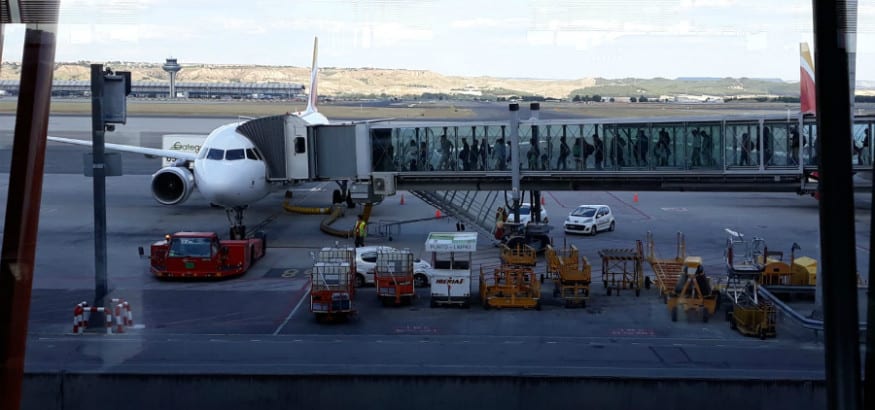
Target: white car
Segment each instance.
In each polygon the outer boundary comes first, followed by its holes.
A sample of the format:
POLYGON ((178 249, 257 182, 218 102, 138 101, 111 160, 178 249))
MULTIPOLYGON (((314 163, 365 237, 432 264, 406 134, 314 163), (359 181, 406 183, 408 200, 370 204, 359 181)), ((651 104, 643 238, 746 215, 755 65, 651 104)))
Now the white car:
POLYGON ((566 233, 578 233, 595 235, 596 233, 606 231, 614 231, 615 227, 615 220, 612 212, 609 206, 605 205, 581 205, 569 213, 564 223, 564 229, 566 233))
MULTIPOLYGON (((524 225, 531 221, 532 217, 531 213, 532 211, 530 203, 522 203, 519 210, 520 216, 520 222, 524 225)), ((540 214, 540 218, 541 222, 548 223, 548 215, 546 210, 542 204, 540 214)), ((513 222, 513 213, 509 211, 508 216, 508 222, 513 222)))
MULTIPOLYGON (((374 275, 377 259, 377 255, 379 251, 392 251, 397 249, 384 246, 365 246, 356 248, 356 268, 355 287, 362 287, 368 285, 374 285, 375 281, 374 275)), ((414 286, 420 288, 429 286, 429 276, 427 272, 432 267, 429 263, 418 258, 414 259, 414 286)))

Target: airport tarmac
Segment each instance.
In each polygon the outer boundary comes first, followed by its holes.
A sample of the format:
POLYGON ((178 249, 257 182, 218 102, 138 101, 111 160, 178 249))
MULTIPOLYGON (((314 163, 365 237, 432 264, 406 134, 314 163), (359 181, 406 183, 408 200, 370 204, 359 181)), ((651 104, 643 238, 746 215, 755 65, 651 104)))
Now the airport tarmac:
MULTIPOLYGON (((83 148, 49 144, 43 193, 26 364, 28 371, 64 371, 213 373, 241 372, 270 373, 513 374, 731 378, 819 379, 823 377, 823 346, 820 337, 782 316, 777 338, 763 341, 740 336, 719 316, 706 323, 693 316, 674 323, 654 289, 608 297, 597 283, 586 309, 564 309, 545 285, 543 311, 483 310, 476 300, 471 309, 430 309, 425 288, 411 307, 383 308, 370 287, 357 294, 358 316, 348 323, 318 325, 307 307, 309 252, 338 240, 318 231, 322 216, 288 214, 281 207, 283 192, 278 192, 249 207, 245 221, 268 234, 268 254, 241 278, 204 282, 159 281, 148 274, 148 261, 139 259, 136 249, 177 230, 228 231, 224 210, 212 208, 196 193, 183 205, 165 208, 153 200, 147 186, 159 160, 123 154, 125 176, 107 179, 108 272, 111 295, 131 301, 136 327, 121 335, 106 335, 101 331, 71 336, 72 309, 77 302, 93 300, 94 273, 91 179, 81 176, 83 148)), ((765 238, 771 249, 789 252, 792 242, 800 243, 802 254, 818 257, 818 203, 809 197, 763 193, 648 193, 614 192, 546 192, 544 196, 551 221, 557 226, 553 233, 554 244, 575 244, 594 266, 594 277, 600 273, 599 248, 632 248, 652 230, 661 256, 673 256, 675 232, 685 232, 688 254, 703 257, 707 274, 720 275, 727 228, 765 238), (617 219, 617 230, 593 237, 565 235, 558 226, 568 212, 580 203, 609 204, 617 219)), ((427 232, 456 230, 453 218, 430 219, 435 210, 408 193, 399 193, 374 208, 371 225, 384 221, 427 220, 403 225, 392 241, 372 235, 365 242, 411 249, 421 257, 427 232)), ((152 145, 165 133, 206 133, 223 119, 150 118, 132 118, 120 135, 152 145)), ((857 267, 867 273, 871 203, 868 194, 857 196, 857 267)), ((310 183, 291 187, 296 205, 327 206, 334 183, 310 183)), ((85 136, 90 123, 83 117, 52 118, 50 136, 85 136)), ((498 250, 482 235, 474 267, 498 263, 498 250)), ((0 170, 9 170, 11 127, 0 130, 0 170)), ((336 225, 351 227, 357 210, 350 210, 336 225)), ((8 190, 8 174, 3 174, 1 192, 8 190)))

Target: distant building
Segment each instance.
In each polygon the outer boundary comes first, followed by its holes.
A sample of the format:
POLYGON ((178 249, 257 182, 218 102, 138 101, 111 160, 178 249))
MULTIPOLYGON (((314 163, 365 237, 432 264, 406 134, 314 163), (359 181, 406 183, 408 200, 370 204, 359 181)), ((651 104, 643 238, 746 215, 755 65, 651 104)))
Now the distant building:
MULTIPOLYGON (((304 95, 304 85, 295 83, 219 83, 197 82, 175 82, 177 97, 208 99, 220 99, 224 98, 243 99, 292 99, 304 95)), ((166 98, 169 85, 169 81, 132 81, 131 97, 148 98, 166 98)), ((90 92, 90 81, 54 80, 52 86, 52 95, 58 97, 81 97, 88 96, 90 92)), ((19 89, 19 80, 0 80, 0 92, 4 92, 10 95, 18 95, 19 89)))

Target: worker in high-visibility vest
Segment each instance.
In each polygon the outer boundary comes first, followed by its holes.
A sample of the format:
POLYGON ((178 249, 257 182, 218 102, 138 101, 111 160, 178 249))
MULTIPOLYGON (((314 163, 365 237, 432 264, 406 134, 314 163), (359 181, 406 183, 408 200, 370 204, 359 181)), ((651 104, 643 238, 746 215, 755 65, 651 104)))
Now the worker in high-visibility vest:
POLYGON ((366 235, 366 223, 363 218, 364 217, 359 213, 354 229, 355 243, 355 247, 364 247, 364 239, 366 235))

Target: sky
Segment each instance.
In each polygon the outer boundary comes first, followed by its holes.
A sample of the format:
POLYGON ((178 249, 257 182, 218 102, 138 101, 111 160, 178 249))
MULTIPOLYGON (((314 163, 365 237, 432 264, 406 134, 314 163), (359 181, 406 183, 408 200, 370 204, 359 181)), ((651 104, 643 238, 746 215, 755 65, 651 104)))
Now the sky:
MULTIPOLYGON (((431 70, 446 75, 557 79, 573 79, 589 77, 619 78, 736 77, 769 78, 799 81, 799 43, 806 41, 813 45, 811 0, 325 0, 62 0, 56 62, 85 61, 99 63, 111 61, 163 62, 167 57, 175 57, 182 66, 188 63, 311 66, 313 36, 319 36, 319 65, 323 67, 369 67, 431 70)), ((858 0, 857 80, 875 80, 875 0, 858 0)), ((3 61, 21 61, 24 25, 7 25, 3 61)))

